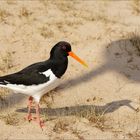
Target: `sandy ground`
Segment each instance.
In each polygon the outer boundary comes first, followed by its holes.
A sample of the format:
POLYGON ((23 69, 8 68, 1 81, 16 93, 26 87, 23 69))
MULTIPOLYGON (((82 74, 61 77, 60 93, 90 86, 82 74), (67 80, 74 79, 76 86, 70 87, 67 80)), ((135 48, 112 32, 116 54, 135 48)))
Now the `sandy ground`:
POLYGON ((72 46, 73 51, 88 63, 89 67, 88 70, 71 58, 69 58, 69 66, 67 71, 60 86, 50 93, 43 97, 41 107, 42 118, 45 120, 45 126, 43 132, 35 122, 28 123, 23 119, 27 112, 26 105, 27 99, 24 95, 18 94, 13 94, 12 92, 1 88, 0 105, 1 110, 0 117, 0 139, 45 139, 73 139, 77 140, 100 139, 140 139, 140 85, 140 39, 139 35, 140 17, 140 3, 138 0, 132 1, 82 1, 78 0, 74 1, 47 1, 39 0, 30 1, 28 0, 20 1, 6 0, 4 1, 0 0, 0 76, 18 71, 32 63, 45 60, 49 57, 50 50, 58 41, 63 40, 70 42, 72 46))

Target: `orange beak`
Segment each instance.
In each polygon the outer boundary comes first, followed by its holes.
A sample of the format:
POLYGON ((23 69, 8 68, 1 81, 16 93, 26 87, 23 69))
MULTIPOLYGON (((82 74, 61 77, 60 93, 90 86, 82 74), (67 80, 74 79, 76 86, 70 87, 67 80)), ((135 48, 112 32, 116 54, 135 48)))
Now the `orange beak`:
POLYGON ((88 67, 88 65, 75 54, 71 51, 67 53, 69 54, 69 56, 73 57, 75 59, 80 63, 86 67, 88 67))

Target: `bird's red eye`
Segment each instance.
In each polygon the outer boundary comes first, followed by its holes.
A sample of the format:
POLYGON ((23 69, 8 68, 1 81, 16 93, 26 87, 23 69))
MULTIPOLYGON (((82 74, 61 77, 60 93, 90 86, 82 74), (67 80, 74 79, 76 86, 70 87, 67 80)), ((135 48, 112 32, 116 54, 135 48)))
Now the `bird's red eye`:
POLYGON ((62 49, 65 50, 66 50, 66 46, 62 46, 62 49))

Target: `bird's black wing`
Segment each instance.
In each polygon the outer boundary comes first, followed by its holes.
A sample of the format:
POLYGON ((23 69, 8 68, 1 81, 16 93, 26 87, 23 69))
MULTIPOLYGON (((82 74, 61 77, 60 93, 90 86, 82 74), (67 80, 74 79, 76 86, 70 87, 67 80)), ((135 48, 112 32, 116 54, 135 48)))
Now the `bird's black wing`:
POLYGON ((44 74, 40 73, 46 71, 51 68, 52 62, 51 63, 48 59, 48 61, 40 62, 33 64, 16 73, 15 73, 8 75, 0 77, 0 84, 6 85, 10 83, 11 84, 16 84, 27 85, 27 86, 31 85, 35 85, 47 82, 48 80, 49 82, 49 75, 47 78, 44 74))

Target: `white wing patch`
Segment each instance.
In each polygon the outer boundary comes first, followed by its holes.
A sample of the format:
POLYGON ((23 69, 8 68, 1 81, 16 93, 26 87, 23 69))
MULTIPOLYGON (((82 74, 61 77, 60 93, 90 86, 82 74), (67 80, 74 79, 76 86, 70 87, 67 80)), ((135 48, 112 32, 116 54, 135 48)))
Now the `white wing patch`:
POLYGON ((51 70, 52 69, 48 69, 48 70, 44 72, 40 72, 40 74, 43 74, 47 77, 51 76, 52 77, 56 77, 51 70))

